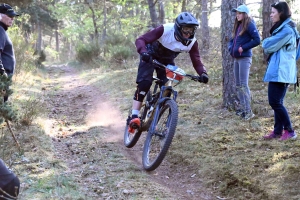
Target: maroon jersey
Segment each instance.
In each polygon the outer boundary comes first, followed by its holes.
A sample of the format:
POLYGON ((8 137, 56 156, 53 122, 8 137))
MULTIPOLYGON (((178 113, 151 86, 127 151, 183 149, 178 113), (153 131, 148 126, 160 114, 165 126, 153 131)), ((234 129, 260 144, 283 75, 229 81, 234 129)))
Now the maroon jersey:
POLYGON ((164 59, 169 58, 169 63, 173 63, 177 55, 182 52, 186 52, 189 53, 193 66, 196 72, 200 75, 204 72, 206 73, 206 69, 201 61, 200 55, 198 47, 198 43, 196 39, 188 46, 182 45, 180 41, 176 40, 174 32, 174 24, 164 24, 148 32, 136 39, 135 45, 138 53, 148 52, 153 55, 159 60, 161 56, 164 59), (151 48, 152 52, 149 52, 149 48, 146 48, 150 45, 154 48, 151 48))

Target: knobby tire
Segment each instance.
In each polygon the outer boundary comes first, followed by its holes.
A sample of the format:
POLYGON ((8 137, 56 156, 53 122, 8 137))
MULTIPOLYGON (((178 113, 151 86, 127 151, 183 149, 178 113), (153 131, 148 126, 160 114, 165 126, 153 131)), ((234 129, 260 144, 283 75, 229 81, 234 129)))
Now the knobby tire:
MULTIPOLYGON (((144 145, 142 160, 144 169, 147 171, 152 171, 156 169, 161 163, 165 157, 168 150, 171 144, 173 138, 175 134, 178 118, 178 108, 176 102, 172 99, 165 102, 161 109, 159 114, 159 118, 155 127, 155 133, 148 132, 144 145)), ((151 123, 155 123, 154 121, 151 123)))

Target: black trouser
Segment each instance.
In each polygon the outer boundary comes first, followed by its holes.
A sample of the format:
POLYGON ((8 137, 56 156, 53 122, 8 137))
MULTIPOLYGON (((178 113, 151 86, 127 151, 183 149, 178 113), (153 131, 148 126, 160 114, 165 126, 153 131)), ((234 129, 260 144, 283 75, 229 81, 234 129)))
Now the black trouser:
MULTIPOLYGON (((137 85, 140 82, 144 81, 148 81, 152 83, 152 79, 154 72, 155 71, 156 71, 157 77, 162 80, 163 80, 167 79, 165 69, 157 68, 155 68, 155 64, 145 62, 145 61, 140 60, 139 66, 138 68, 138 72, 136 80, 137 85)), ((162 61, 162 63, 166 65, 170 63, 163 63, 162 61)), ((160 61, 159 59, 158 61, 160 61)), ((172 64, 171 62, 170 64, 172 64)))
POLYGON ((0 200, 4 200, 11 199, 11 197, 17 197, 19 193, 20 186, 20 182, 18 178, 19 177, 15 177, 14 179, 3 188, 1 189, 4 191, 11 196, 8 196, 4 193, 1 191, 0 190, 0 200), (5 197, 1 197, 2 195, 5 197))
MULTIPOLYGON (((161 80, 163 80, 162 84, 160 86, 167 82, 166 72, 165 69, 157 68, 155 68, 155 64, 145 62, 145 61, 140 60, 137 77, 136 79, 137 87, 136 92, 135 90, 134 100, 142 102, 145 96, 149 90, 152 84, 152 79, 154 71, 156 71, 157 77, 158 78, 161 80)), ((168 62, 171 64, 175 65, 173 63, 173 62, 168 62)), ((163 63, 167 65, 168 63, 163 63)))

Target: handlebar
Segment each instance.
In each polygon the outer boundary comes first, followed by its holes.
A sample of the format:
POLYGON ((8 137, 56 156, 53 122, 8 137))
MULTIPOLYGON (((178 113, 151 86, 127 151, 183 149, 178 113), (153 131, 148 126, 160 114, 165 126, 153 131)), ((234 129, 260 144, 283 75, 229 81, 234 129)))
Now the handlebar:
POLYGON ((153 63, 155 64, 161 68, 167 69, 179 75, 187 77, 194 81, 203 82, 203 78, 200 76, 195 75, 187 74, 180 68, 176 66, 171 65, 167 65, 167 66, 161 63, 155 59, 153 59, 152 62, 153 63))

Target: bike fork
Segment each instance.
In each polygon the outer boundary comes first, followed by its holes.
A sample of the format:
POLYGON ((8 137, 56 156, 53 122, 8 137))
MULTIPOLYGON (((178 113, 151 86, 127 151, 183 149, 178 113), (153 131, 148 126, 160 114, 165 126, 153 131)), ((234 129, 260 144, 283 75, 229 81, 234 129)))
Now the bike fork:
POLYGON ((165 98, 160 99, 157 103, 155 110, 155 113, 153 113, 153 118, 149 129, 149 133, 152 135, 157 134, 157 132, 156 128, 159 117, 159 114, 162 106, 160 105, 163 105, 166 100, 170 99, 169 97, 165 97, 165 98))

